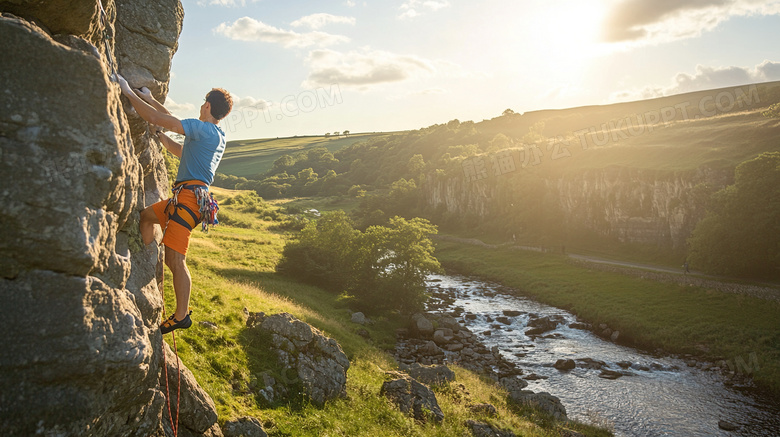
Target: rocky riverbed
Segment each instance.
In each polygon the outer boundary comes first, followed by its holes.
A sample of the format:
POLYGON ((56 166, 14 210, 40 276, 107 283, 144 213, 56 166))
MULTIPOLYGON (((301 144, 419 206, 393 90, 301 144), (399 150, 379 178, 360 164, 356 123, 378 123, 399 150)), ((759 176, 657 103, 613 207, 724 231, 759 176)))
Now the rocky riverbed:
POLYGON ((750 389, 749 379, 742 377, 740 369, 726 363, 700 361, 691 356, 671 356, 660 351, 642 352, 620 344, 620 334, 606 326, 593 326, 564 311, 515 296, 508 288, 461 277, 437 276, 430 279, 429 288, 433 296, 425 314, 415 316, 410 329, 400 330, 396 358, 403 364, 434 364, 455 363, 490 376, 506 385, 514 385, 515 392, 535 393, 539 406, 547 402, 548 411, 566 414, 571 418, 612 427, 617 435, 671 435, 706 436, 746 435, 775 436, 780 428, 780 408, 776 400, 764 398, 750 389))

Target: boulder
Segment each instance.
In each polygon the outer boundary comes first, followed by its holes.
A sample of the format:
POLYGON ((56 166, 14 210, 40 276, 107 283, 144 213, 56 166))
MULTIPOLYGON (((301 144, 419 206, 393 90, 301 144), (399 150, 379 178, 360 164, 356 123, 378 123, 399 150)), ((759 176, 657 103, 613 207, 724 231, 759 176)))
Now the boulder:
POLYGON ((350 363, 340 346, 334 339, 326 337, 318 330, 287 313, 265 316, 261 325, 257 328, 271 334, 272 340, 272 347, 282 367, 290 370, 296 375, 287 377, 291 383, 300 383, 305 393, 315 405, 322 406, 328 400, 345 396, 347 373, 350 363))
POLYGON ((623 376, 623 373, 620 372, 607 369, 602 369, 601 373, 598 376, 601 378, 611 380, 617 379, 623 376))
POLYGON ((362 312, 357 312, 352 314, 351 319, 352 323, 363 325, 368 322, 365 316, 362 312))
POLYGON ((468 420, 466 423, 467 427, 471 430, 473 437, 515 437, 516 435, 512 431, 499 429, 492 425, 485 423, 472 420, 468 420))
POLYGON ((441 346, 445 345, 450 342, 454 339, 454 335, 452 330, 448 328, 440 328, 435 331, 433 336, 433 340, 437 345, 441 346))
POLYGON ((574 360, 570 359, 560 359, 556 361, 556 363, 552 366, 555 368, 559 370, 571 370, 575 368, 576 364, 574 360))
POLYGON ((438 324, 440 328, 444 328, 449 329, 454 333, 456 333, 460 331, 462 327, 458 321, 458 320, 452 317, 443 317, 438 320, 438 324))
POLYGON ((422 337, 428 337, 434 333, 434 328, 432 322, 430 321, 423 315, 418 313, 412 316, 412 328, 414 332, 418 335, 422 337))
POLYGON ((438 365, 426 366, 414 363, 409 366, 402 369, 414 379, 427 385, 433 385, 447 383, 455 380, 455 374, 450 368, 445 365, 438 365))
POLYGON ((226 422, 222 429, 224 437, 267 437, 267 434, 264 430, 260 421, 253 417, 242 417, 235 420, 226 422))
MULTIPOLYGON (((212 428, 217 422, 217 414, 214 402, 210 397, 198 384, 190 370, 185 367, 179 359, 177 368, 177 357, 166 342, 164 343, 165 362, 167 367, 168 389, 171 411, 176 421, 176 408, 177 402, 179 406, 178 417, 178 429, 179 435, 187 435, 181 432, 188 432, 195 435, 202 435, 212 428), (177 401, 177 393, 181 393, 179 400, 177 401), (181 375, 178 374, 177 370, 181 370, 181 375)), ((174 434, 170 427, 170 416, 168 416, 168 408, 163 408, 163 425, 170 436, 174 434)), ((159 384, 160 389, 165 390, 166 384, 165 380, 166 372, 162 372, 159 384)))
POLYGON ((468 406, 469 410, 476 414, 481 414, 489 416, 496 416, 498 413, 496 408, 492 404, 485 403, 481 403, 468 406))
POLYGON ((508 317, 504 316, 498 316, 500 317, 496 317, 496 321, 497 321, 505 325, 511 325, 512 323, 512 322, 508 317))
POLYGON ((618 331, 613 331, 610 336, 611 341, 616 342, 618 339, 620 335, 620 332, 618 331))
POLYGON ((512 310, 503 310, 502 312, 504 316, 511 317, 516 317, 522 315, 523 313, 522 311, 512 310))
POLYGON ((547 413, 557 419, 562 420, 567 418, 566 412, 565 408, 560 401, 560 399, 546 392, 535 393, 528 390, 523 390, 518 392, 510 392, 510 401, 518 405, 524 405, 531 406, 547 413))
POLYGON ((542 317, 529 321, 527 326, 534 329, 526 330, 526 335, 539 335, 546 332, 553 330, 557 327, 559 322, 555 320, 550 317, 542 317))
POLYGON ((417 420, 424 422, 431 420, 435 422, 440 422, 444 419, 444 415, 439 406, 435 395, 428 387, 408 376, 404 376, 399 378, 384 382, 381 389, 380 394, 385 396, 405 414, 411 414, 417 420))

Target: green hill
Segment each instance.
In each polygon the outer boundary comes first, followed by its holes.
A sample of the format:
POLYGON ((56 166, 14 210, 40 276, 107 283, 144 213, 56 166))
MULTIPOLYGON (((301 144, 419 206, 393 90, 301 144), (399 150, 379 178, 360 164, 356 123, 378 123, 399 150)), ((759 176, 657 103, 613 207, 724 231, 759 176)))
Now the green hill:
POLYGON ((271 169, 275 160, 286 154, 291 154, 317 147, 324 147, 333 152, 356 143, 371 138, 389 135, 385 133, 364 133, 338 137, 312 136, 301 136, 282 138, 275 138, 229 141, 227 145, 225 155, 220 165, 220 172, 225 174, 248 178, 265 172, 271 169))

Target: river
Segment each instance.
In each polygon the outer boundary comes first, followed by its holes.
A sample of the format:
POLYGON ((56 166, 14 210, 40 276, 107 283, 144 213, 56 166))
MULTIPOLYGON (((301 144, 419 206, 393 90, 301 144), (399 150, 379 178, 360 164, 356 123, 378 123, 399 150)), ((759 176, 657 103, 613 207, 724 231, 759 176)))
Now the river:
POLYGON ((665 356, 657 356, 605 340, 588 331, 569 327, 577 318, 570 313, 514 294, 506 287, 460 276, 431 276, 428 285, 432 292, 445 292, 449 297, 446 311, 457 311, 470 317, 458 317, 488 347, 497 346, 504 358, 514 363, 524 371, 524 376, 535 374, 542 378, 529 381, 529 389, 536 392, 545 391, 559 397, 566 408, 569 418, 588 423, 608 424, 618 436, 780 436, 780 402, 750 388, 725 385, 723 376, 717 372, 688 367, 681 359, 665 356), (563 319, 556 329, 536 338, 526 337, 527 323, 534 317, 558 317, 563 319), (613 380, 598 377, 602 370, 589 368, 583 359, 604 361, 604 368, 626 375, 613 380), (578 366, 566 372, 551 366, 559 359, 574 359, 578 366), (521 312, 517 316, 509 318, 509 325, 495 321, 505 310, 521 312), (740 427, 735 431, 721 430, 718 423, 721 419, 740 427))

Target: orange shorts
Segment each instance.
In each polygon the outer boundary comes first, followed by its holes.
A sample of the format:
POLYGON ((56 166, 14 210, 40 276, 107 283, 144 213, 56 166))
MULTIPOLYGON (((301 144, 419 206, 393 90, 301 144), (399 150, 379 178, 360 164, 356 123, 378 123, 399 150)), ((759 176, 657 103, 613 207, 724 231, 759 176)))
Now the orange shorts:
MULTIPOLYGON (((163 200, 152 205, 153 210, 164 231, 164 236, 162 241, 164 245, 181 254, 186 255, 192 230, 200 223, 201 217, 195 194, 191 189, 181 189, 178 194, 176 207, 169 205, 169 199, 163 200)), ((184 184, 187 185, 197 185, 209 188, 201 181, 193 180, 180 183, 174 187, 184 184)))

